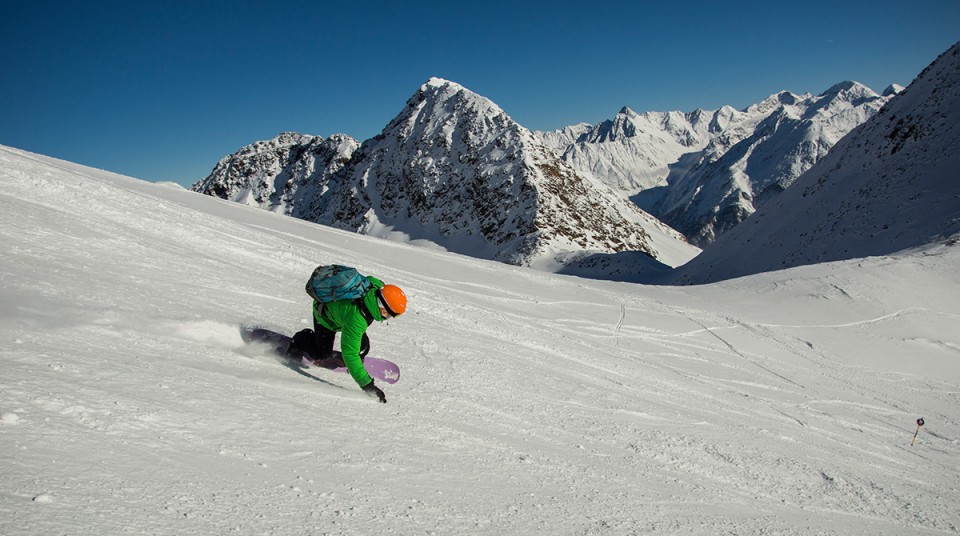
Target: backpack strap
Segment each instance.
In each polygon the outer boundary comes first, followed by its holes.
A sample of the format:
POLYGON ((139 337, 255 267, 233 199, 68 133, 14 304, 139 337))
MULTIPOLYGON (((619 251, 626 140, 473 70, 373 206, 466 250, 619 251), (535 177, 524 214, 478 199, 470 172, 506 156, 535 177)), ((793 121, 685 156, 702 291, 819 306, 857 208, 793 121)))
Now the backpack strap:
POLYGON ((323 302, 318 300, 314 300, 313 303, 314 318, 324 318, 325 306, 323 302))
POLYGON ((369 326, 373 323, 374 319, 372 315, 365 305, 363 298, 358 298, 352 301, 358 308, 361 314, 364 318, 368 326, 369 326))

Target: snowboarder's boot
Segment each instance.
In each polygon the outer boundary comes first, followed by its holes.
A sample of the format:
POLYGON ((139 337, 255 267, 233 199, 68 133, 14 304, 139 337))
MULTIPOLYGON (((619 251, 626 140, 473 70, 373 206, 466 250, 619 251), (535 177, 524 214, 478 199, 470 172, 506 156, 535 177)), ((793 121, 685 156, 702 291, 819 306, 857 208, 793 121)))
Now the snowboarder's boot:
POLYGON ((312 361, 313 359, 311 349, 316 345, 314 332, 310 329, 304 329, 295 334, 285 352, 289 357, 299 362, 302 357, 312 361))

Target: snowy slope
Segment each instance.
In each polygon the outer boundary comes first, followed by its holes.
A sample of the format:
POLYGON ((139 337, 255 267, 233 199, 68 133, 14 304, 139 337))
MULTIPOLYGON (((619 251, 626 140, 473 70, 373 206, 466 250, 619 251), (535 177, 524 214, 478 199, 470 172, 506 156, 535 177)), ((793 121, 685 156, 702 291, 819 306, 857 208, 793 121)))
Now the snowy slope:
POLYGON ((960 391, 959 248, 939 246, 908 254, 808 267, 704 287, 647 287, 554 275, 342 232, 258 209, 0 147, 0 533, 5 535, 202 534, 956 534, 960 525, 960 418, 956 410, 960 391), (389 402, 385 407, 364 396, 346 375, 292 370, 238 339, 237 326, 250 322, 291 331, 306 325, 309 307, 301 283, 319 262, 345 262, 404 287, 412 303, 405 317, 371 328, 374 354, 396 359, 404 370, 399 384, 385 387, 389 402), (918 416, 927 421, 911 447, 918 416))
POLYGON ((793 186, 678 272, 678 281, 705 282, 805 264, 891 253, 937 241, 957 242, 954 237, 960 230, 960 55, 960 43, 936 60, 902 93, 866 123, 839 142, 827 156, 795 182, 793 186))

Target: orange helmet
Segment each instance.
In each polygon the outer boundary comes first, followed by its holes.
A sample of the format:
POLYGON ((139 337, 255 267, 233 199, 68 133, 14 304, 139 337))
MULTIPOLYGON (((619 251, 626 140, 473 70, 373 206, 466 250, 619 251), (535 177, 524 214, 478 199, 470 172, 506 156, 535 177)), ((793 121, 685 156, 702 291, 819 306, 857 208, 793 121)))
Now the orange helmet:
POLYGON ((407 305, 407 299, 403 291, 397 286, 388 284, 381 289, 377 291, 377 296, 381 307, 385 309, 387 313, 394 317, 398 316, 404 313, 407 305))

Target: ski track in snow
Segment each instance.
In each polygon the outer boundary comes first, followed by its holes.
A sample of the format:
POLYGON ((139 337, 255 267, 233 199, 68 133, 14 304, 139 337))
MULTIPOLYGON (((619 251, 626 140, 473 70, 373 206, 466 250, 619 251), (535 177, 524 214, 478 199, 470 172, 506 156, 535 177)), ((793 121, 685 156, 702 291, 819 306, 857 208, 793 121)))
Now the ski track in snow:
POLYGON ((960 531, 958 476, 960 383, 956 251, 948 249, 898 264, 887 258, 812 267, 703 287, 649 287, 557 276, 335 231, 250 208, 0 147, 0 290, 0 458, 0 534, 382 534, 954 534, 960 531), (289 333, 311 325, 303 282, 317 263, 343 262, 402 286, 412 299, 408 315, 370 328, 374 354, 398 361, 404 379, 385 388, 389 404, 373 404, 347 375, 287 368, 262 347, 242 344, 238 326, 255 324, 289 333), (927 420, 912 448, 910 442, 920 416, 927 420))

